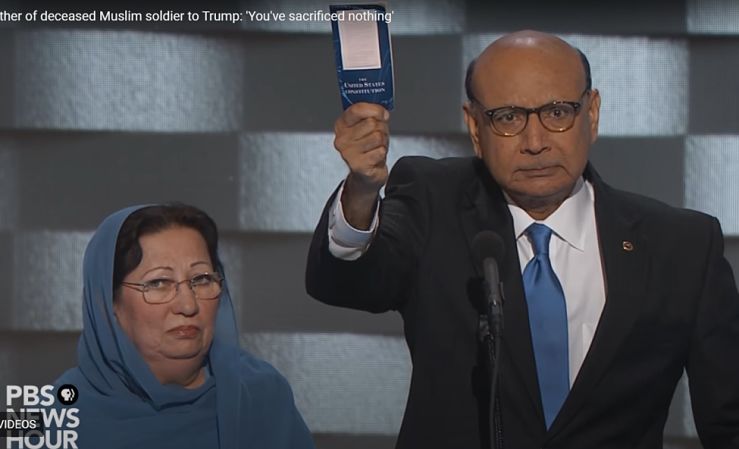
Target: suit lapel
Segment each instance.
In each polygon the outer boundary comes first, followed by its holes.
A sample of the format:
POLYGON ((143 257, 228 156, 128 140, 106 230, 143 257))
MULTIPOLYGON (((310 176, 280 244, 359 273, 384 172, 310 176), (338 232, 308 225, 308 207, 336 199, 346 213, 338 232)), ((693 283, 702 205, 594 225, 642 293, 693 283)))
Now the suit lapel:
MULTIPOLYGON (((504 316, 503 345, 512 362, 513 367, 517 374, 516 378, 523 382, 533 409, 543 423, 543 418, 528 321, 528 314, 526 306, 512 219, 502 192, 492 179, 487 169, 480 160, 475 160, 475 169, 477 173, 473 182, 464 190, 459 212, 461 223, 472 258, 473 250, 473 239, 480 231, 491 230, 498 233, 506 245, 502 263, 499 261, 500 278, 503 285, 504 316)), ((479 267, 476 267, 478 277, 482 277, 479 267)))
MULTIPOLYGON (((584 175, 594 185, 596 223, 606 286, 606 302, 589 350, 571 390, 558 416, 547 433, 547 441, 557 435, 575 416, 608 368, 639 314, 645 293, 648 262, 647 242, 638 229, 639 216, 621 201, 619 194, 604 183, 589 164, 584 175)), ((471 254, 473 240, 479 231, 492 230, 498 233, 506 244, 504 259, 499 268, 504 288, 504 331, 503 342, 513 366, 525 388, 534 410, 543 426, 543 417, 521 274, 512 221, 504 196, 481 161, 475 160, 477 175, 465 190, 460 205, 459 216, 471 254)))
POLYGON ((648 261, 647 242, 638 227, 639 217, 619 200, 618 193, 603 183, 595 171, 589 165, 585 176, 593 183, 595 194, 595 214, 606 287, 606 302, 591 345, 570 393, 548 434, 551 437, 564 427, 576 414, 601 378, 608 369, 621 344, 630 331, 639 314, 645 292, 648 261))

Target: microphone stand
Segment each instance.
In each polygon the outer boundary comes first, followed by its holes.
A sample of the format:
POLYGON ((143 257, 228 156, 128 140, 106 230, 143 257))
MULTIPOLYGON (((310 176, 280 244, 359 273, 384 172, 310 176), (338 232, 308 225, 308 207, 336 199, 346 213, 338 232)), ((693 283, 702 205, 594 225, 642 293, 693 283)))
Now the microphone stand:
POLYGON ((478 273, 482 274, 484 293, 484 311, 479 317, 479 335, 480 341, 485 343, 487 349, 490 378, 490 386, 488 420, 491 449, 504 449, 502 417, 498 387, 498 382, 500 366, 499 359, 503 328, 503 304, 502 285, 500 281, 497 261, 502 258, 505 246, 501 237, 495 232, 489 230, 479 232, 473 239, 474 254, 478 265, 478 273))
MULTIPOLYGON (((489 423, 490 445, 491 449, 504 449, 503 430, 500 405, 498 394, 499 362, 498 357, 500 353, 502 334, 503 320, 501 304, 495 304, 491 301, 487 301, 486 314, 479 317, 479 337, 481 341, 485 343, 488 357, 488 367, 490 375, 489 416, 488 425, 489 423)), ((485 281, 486 287, 490 288, 486 279, 485 281)))

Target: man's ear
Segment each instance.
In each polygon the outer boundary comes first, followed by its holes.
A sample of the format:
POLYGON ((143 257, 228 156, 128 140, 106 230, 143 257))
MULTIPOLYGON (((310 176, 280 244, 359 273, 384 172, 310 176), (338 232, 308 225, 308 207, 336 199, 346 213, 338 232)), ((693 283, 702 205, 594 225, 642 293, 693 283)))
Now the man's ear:
POLYGON ((466 101, 463 106, 464 120, 467 126, 469 135, 472 143, 475 154, 478 158, 482 158, 482 153, 480 144, 479 139, 479 129, 477 121, 475 117, 474 111, 474 107, 470 101, 466 101))
POLYGON ((598 136, 599 120, 599 113, 601 102, 599 91, 593 88, 590 94, 590 99, 588 111, 587 111, 590 122, 591 144, 595 142, 598 136))

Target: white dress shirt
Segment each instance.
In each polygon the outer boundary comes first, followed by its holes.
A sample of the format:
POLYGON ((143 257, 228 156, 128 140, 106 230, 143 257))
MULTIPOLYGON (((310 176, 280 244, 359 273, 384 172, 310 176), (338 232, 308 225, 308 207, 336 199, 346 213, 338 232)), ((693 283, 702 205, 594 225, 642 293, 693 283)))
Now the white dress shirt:
MULTIPOLYGON (((544 224, 553 230, 550 242, 549 254, 553 269, 558 277, 563 289, 567 308, 570 380, 570 386, 574 382, 590 346, 601 314, 605 304, 605 285, 595 219, 593 185, 580 178, 573 191, 557 210, 544 220, 536 221, 506 196, 509 209, 512 215, 521 272, 533 257, 533 246, 524 231, 535 221, 544 224)), ((335 257, 347 260, 356 260, 366 251, 379 224, 379 217, 376 211, 370 230, 364 231, 355 229, 345 221, 340 199, 343 189, 343 184, 336 197, 329 220, 329 250, 335 257)))
POLYGON ((508 206, 512 215, 521 272, 534 256, 532 243, 525 233, 526 229, 535 222, 542 223, 553 230, 549 246, 549 255, 552 267, 562 286, 566 303, 568 322, 570 385, 574 382, 592 341, 601 314, 605 304, 605 286, 594 212, 594 192, 591 184, 580 179, 572 193, 552 214, 542 221, 535 220, 522 209, 509 200, 508 206))
POLYGON ((379 224, 379 199, 378 205, 375 209, 375 214, 369 230, 360 230, 353 227, 347 222, 344 216, 341 200, 344 184, 342 183, 336 196, 332 208, 333 211, 329 217, 329 250, 333 256, 343 260, 349 261, 358 259, 367 249, 371 243, 372 237, 379 224))

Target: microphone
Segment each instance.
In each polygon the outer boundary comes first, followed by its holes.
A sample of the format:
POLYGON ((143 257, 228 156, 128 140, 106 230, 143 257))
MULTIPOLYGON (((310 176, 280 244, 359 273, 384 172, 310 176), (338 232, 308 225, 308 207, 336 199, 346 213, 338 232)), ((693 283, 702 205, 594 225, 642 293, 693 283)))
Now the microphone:
POLYGON ((485 324, 481 316, 481 337, 486 341, 489 356, 490 380, 489 417, 488 421, 490 436, 490 447, 494 449, 502 449, 504 445, 503 426, 501 420, 500 403, 498 393, 498 381, 500 369, 499 358, 503 326, 503 315, 501 287, 498 266, 498 261, 502 260, 504 252, 504 246, 502 238, 495 232, 487 230, 478 233, 473 240, 473 250, 477 264, 484 277, 485 307, 487 318, 487 333, 482 327, 485 324))
POLYGON ((498 265, 498 261, 502 259, 504 252, 504 246, 502 238, 494 231, 486 230, 478 233, 473 240, 473 250, 478 267, 480 267, 484 277, 484 288, 487 314, 491 333, 493 337, 497 339, 502 336, 503 322, 503 313, 502 304, 503 300, 501 292, 498 265))

